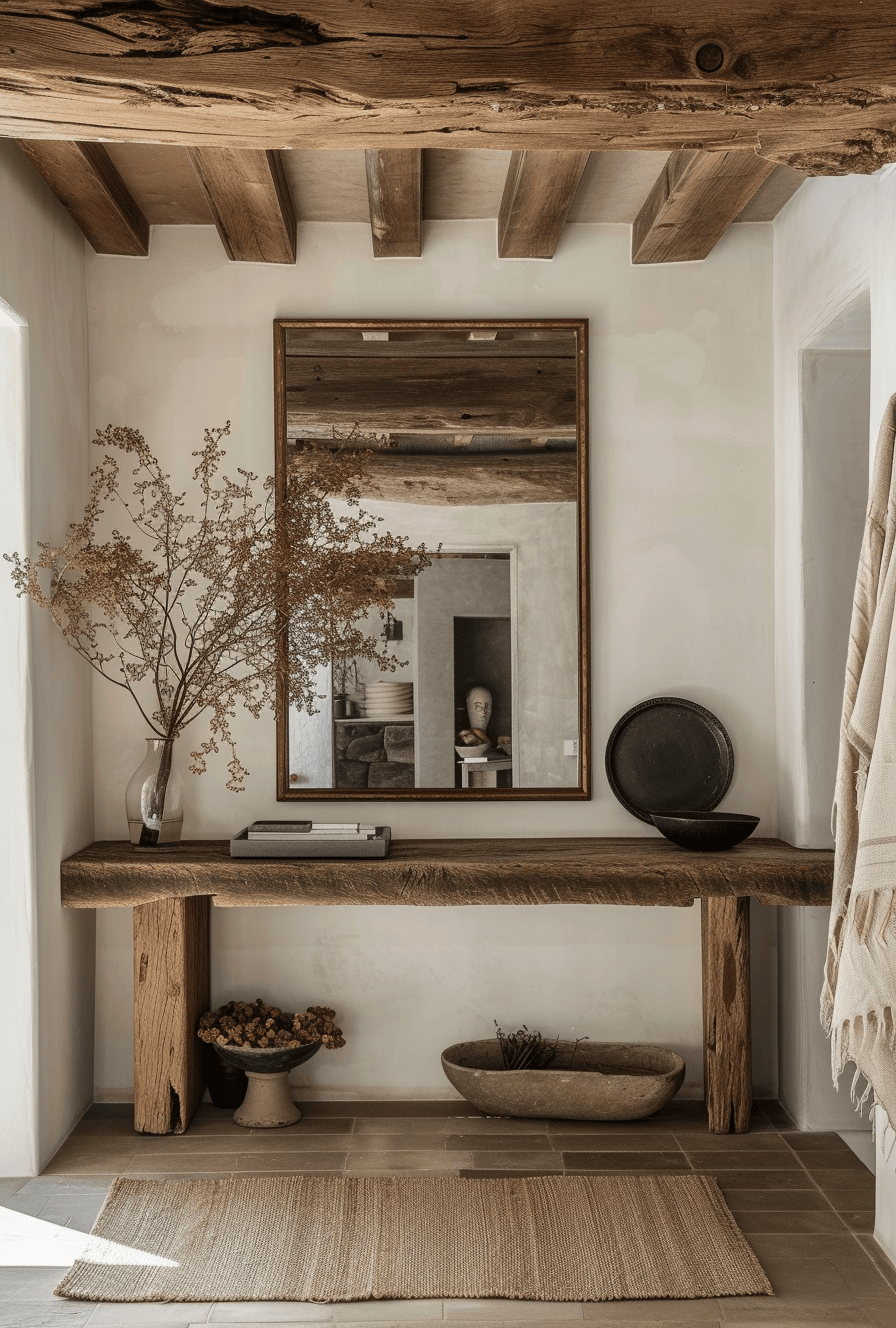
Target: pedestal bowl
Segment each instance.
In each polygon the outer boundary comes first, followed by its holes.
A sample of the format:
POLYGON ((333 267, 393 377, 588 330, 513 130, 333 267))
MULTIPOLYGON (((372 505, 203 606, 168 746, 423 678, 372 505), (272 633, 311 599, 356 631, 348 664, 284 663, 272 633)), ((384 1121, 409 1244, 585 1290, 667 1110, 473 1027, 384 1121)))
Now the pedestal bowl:
POLYGON ((248 1079, 248 1088, 242 1104, 233 1115, 236 1123, 249 1128, 279 1128, 296 1123, 301 1117, 301 1112, 292 1099, 289 1091, 288 1076, 291 1069, 311 1058, 323 1045, 318 1041, 293 1048, 252 1048, 213 1044, 221 1059, 226 1063, 245 1072, 248 1079))

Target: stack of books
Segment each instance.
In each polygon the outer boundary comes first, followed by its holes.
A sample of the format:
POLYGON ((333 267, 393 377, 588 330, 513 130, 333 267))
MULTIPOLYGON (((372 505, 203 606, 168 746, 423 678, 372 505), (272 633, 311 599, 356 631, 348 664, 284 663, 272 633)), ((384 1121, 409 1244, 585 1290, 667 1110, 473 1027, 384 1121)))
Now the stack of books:
POLYGON ((298 821, 256 821, 233 837, 230 842, 231 856, 245 858, 374 858, 387 856, 391 837, 390 828, 359 823, 341 823, 298 821))
POLYGON ((282 840, 301 837, 304 841, 310 838, 336 838, 345 839, 363 837, 369 839, 376 836, 376 826, 357 823, 339 823, 300 821, 256 821, 247 828, 247 839, 252 840, 282 840))

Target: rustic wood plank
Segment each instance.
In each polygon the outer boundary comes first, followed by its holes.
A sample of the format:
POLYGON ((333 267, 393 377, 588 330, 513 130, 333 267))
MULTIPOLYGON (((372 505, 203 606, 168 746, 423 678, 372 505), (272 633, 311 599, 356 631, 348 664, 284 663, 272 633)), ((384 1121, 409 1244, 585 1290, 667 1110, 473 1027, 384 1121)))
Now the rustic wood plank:
POLYGON ((209 899, 205 897, 169 897, 143 903, 134 909, 135 1057, 135 1090, 134 1119, 136 1131, 153 1134, 184 1133, 205 1089, 201 1068, 201 1045, 195 1034, 199 1017, 209 1006, 209 899))
POLYGON ((463 505, 468 506, 513 503, 576 502, 578 494, 578 460, 575 452, 549 452, 541 450, 530 453, 482 453, 451 455, 420 455, 394 452, 376 453, 366 458, 359 482, 361 498, 439 506, 463 505))
POLYGON ((149 227, 146 219, 122 180, 104 147, 98 143, 62 141, 20 141, 20 146, 69 212, 97 253, 146 257, 149 245, 149 227))
POLYGON ((380 360, 349 356, 318 360, 305 356, 291 356, 286 359, 285 379, 288 435, 301 437, 303 428, 329 432, 332 426, 350 429, 355 422, 368 431, 440 431, 530 436, 534 432, 569 432, 576 429, 576 357, 523 358, 488 357, 466 361, 461 373, 455 360, 422 359, 410 374, 404 360, 380 360))
POLYGON ((750 966, 749 897, 730 897, 724 898, 704 898, 701 903, 705 1096, 710 1133, 743 1133, 749 1129, 752 1095, 750 1000, 750 966))
POLYGON ((634 222, 632 230, 632 263, 639 264, 700 260, 705 258, 774 169, 774 164, 755 155, 732 152, 714 153, 695 151, 680 151, 671 154, 634 222))
POLYGON ((498 219, 498 253, 501 258, 532 258, 549 259, 553 257, 583 173, 590 157, 590 152, 549 152, 515 151, 511 156, 498 219))
POLYGON ((388 4, 361 7, 351 0, 308 0, 299 16, 288 0, 263 0, 252 6, 191 4, 184 0, 155 0, 150 17, 111 0, 88 6, 54 6, 47 0, 20 0, 0 17, 1 133, 15 137, 122 139, 263 149, 290 146, 390 148, 410 133, 415 147, 469 146, 545 150, 724 148, 819 152, 827 170, 849 157, 866 171, 895 157, 892 65, 896 20, 891 0, 866 0, 854 14, 839 0, 743 0, 738 4, 696 0, 685 8, 668 0, 631 0, 622 16, 612 0, 554 0, 548 26, 539 0, 509 0, 497 6, 445 0, 437 12, 421 0, 389 0, 388 4), (722 63, 700 58, 707 45, 719 49, 722 63))
POLYGON ((421 151, 418 147, 380 150, 368 150, 365 155, 366 172, 373 250, 374 258, 401 257, 420 257, 422 250, 422 228, 421 151))
POLYGON ((191 149, 189 154, 192 165, 207 201, 228 257, 234 261, 292 264, 296 258, 296 219, 280 156, 276 151, 242 151, 219 147, 191 149))
POLYGON ((389 858, 382 861, 290 861, 230 859, 228 841, 190 841, 171 852, 135 853, 127 841, 98 842, 62 863, 62 901, 65 907, 109 907, 142 904, 157 899, 212 895, 217 906, 351 904, 443 906, 447 905, 588 903, 690 906, 695 898, 752 896, 773 905, 822 905, 830 903, 834 854, 826 850, 800 850, 774 839, 752 839, 723 854, 690 853, 661 838, 626 838, 401 840, 393 842, 389 858))

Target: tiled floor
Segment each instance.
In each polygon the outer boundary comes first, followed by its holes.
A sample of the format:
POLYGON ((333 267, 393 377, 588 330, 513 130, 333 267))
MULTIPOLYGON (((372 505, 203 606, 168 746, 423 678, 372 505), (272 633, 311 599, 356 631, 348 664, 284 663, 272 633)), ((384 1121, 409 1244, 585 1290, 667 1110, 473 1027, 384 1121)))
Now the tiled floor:
POLYGON ((36 1325, 181 1328, 200 1323, 357 1324, 428 1328, 438 1320, 491 1328, 498 1324, 567 1325, 571 1320, 611 1328, 723 1328, 783 1324, 791 1328, 850 1325, 896 1328, 896 1274, 872 1240, 874 1179, 837 1135, 800 1134, 775 1103, 757 1104, 750 1133, 740 1136, 709 1136, 699 1104, 675 1103, 654 1118, 626 1125, 488 1119, 462 1104, 330 1104, 309 1105, 303 1120, 285 1131, 247 1131, 233 1124, 229 1113, 204 1105, 185 1136, 160 1138, 133 1134, 127 1107, 94 1107, 37 1180, 0 1182, 0 1205, 60 1227, 89 1231, 114 1174, 142 1177, 201 1177, 315 1172, 329 1174, 452 1174, 467 1175, 695 1171, 716 1176, 731 1208, 765 1268, 777 1295, 700 1301, 648 1301, 577 1304, 482 1301, 371 1302, 338 1305, 282 1304, 92 1305, 52 1298, 61 1267, 0 1269, 0 1328, 32 1328, 36 1325))

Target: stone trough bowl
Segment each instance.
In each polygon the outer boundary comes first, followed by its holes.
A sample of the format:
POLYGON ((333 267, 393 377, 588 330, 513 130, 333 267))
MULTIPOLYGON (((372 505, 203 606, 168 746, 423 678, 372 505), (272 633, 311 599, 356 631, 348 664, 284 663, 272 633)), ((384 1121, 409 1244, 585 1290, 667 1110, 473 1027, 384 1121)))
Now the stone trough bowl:
MULTIPOLYGON (((487 1114, 514 1117, 554 1119, 623 1121, 648 1117, 668 1103, 679 1089, 685 1076, 685 1062, 677 1053, 665 1048, 645 1044, 579 1043, 572 1069, 501 1070, 501 1051, 497 1038, 454 1044, 442 1053, 442 1066, 449 1081, 468 1102, 487 1114)), ((573 1041, 559 1041, 557 1065, 566 1066, 576 1046, 573 1041)))

